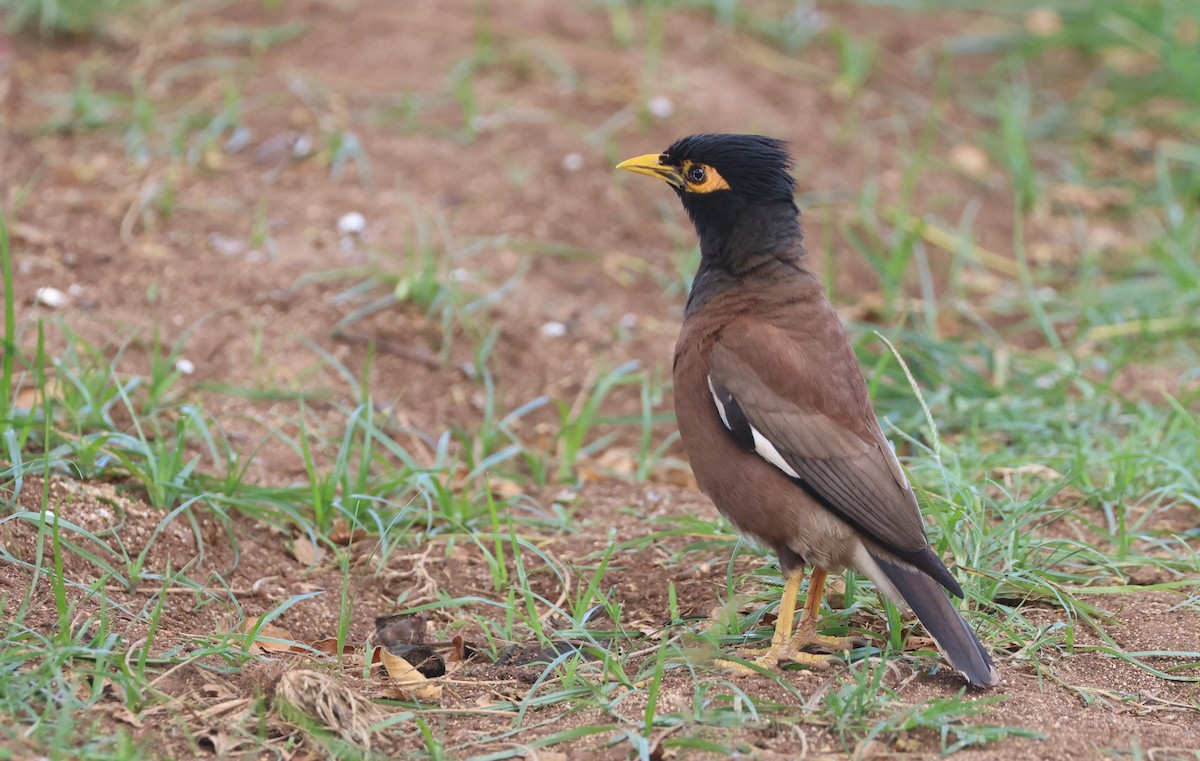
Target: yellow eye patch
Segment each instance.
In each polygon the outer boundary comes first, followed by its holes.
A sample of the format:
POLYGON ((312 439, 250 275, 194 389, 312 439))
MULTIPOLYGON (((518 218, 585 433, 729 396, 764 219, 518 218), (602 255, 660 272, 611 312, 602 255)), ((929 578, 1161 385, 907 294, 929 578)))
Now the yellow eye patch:
POLYGON ((688 160, 684 160, 681 168, 686 188, 691 193, 708 193, 720 190, 729 190, 731 185, 711 166, 688 160))

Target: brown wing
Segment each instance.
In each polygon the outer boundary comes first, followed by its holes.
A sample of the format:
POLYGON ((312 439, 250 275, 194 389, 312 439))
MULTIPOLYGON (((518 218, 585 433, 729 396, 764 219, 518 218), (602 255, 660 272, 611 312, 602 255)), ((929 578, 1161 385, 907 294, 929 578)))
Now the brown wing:
POLYGON ((915 497, 875 418, 856 358, 839 326, 806 326, 787 332, 765 323, 743 318, 722 329, 710 357, 709 378, 715 404, 730 434, 755 444, 755 450, 795 480, 831 510, 883 547, 953 585, 953 580, 930 550, 915 497))

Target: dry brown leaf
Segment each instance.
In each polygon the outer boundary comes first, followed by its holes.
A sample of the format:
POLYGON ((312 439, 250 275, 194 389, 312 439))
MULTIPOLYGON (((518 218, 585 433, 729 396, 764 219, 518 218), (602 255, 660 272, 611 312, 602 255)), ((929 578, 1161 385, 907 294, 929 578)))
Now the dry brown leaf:
POLYGON ((389 682, 384 689, 385 694, 401 699, 427 702, 440 701, 443 687, 440 683, 432 682, 411 663, 402 657, 395 655, 383 648, 377 648, 377 652, 386 670, 389 682))
POLYGON ((137 729, 142 729, 144 725, 140 718, 126 707, 122 705, 113 707, 109 710, 110 716, 115 720, 129 725, 137 729))
MULTIPOLYGON (((29 412, 43 405, 43 389, 38 387, 22 385, 13 396, 12 407, 22 411, 29 412)), ((45 387, 50 399, 56 401, 62 398, 61 388, 57 377, 49 373, 45 387)))
POLYGON ((293 646, 289 641, 293 639, 291 633, 285 629, 271 624, 265 624, 254 633, 255 627, 258 625, 259 619, 253 619, 246 622, 240 631, 245 634, 254 634, 255 639, 249 651, 259 654, 264 654, 270 652, 286 652, 291 650, 293 646), (267 639, 276 640, 282 641, 267 641, 267 639))
POLYGON ((452 648, 450 653, 446 659, 448 663, 460 662, 466 660, 466 648, 464 638, 460 635, 456 635, 452 641, 452 648))
POLYGON ((233 697, 235 693, 231 691, 228 687, 210 682, 203 685, 200 689, 200 694, 206 698, 225 699, 233 697))
POLYGON ((523 493, 523 488, 516 482, 510 479, 498 478, 489 478, 488 483, 493 497, 500 500, 509 499, 519 496, 523 493))
POLYGON ((386 649, 379 646, 373 646, 364 654, 364 658, 367 664, 373 669, 379 669, 383 668, 382 653, 386 649))
POLYGON ((669 464, 661 463, 651 471, 651 481, 658 483, 695 490, 699 489, 698 484, 690 467, 680 467, 669 464))
POLYGON ((352 529, 348 522, 340 518, 335 521, 327 537, 334 543, 345 546, 357 541, 369 538, 370 534, 364 528, 357 526, 352 529))
POLYGON ((1127 188, 1112 186, 1100 186, 1094 187, 1076 183, 1061 183, 1053 186, 1050 190, 1051 199, 1056 203, 1063 205, 1074 206, 1084 211, 1099 211, 1107 208, 1127 206, 1132 200, 1132 191, 1127 188))
MULTIPOLYGON (((307 644, 309 648, 330 656, 335 656, 338 654, 337 641, 337 637, 327 637, 307 644)), ((346 656, 354 654, 357 650, 354 646, 347 644, 343 644, 341 651, 342 656, 346 656)), ((308 652, 306 648, 294 647, 292 651, 303 652, 308 652)))
POLYGON ((292 542, 290 549, 292 556, 298 561, 306 566, 313 566, 320 558, 322 554, 322 550, 311 542, 307 537, 299 537, 292 542))
POLYGON ((631 450, 620 447, 611 447, 589 463, 581 466, 578 470, 580 478, 585 481, 605 481, 627 477, 635 473, 637 468, 636 460, 631 450))
POLYGON ((17 410, 25 412, 29 412, 41 405, 41 393, 38 388, 30 387, 25 387, 19 390, 13 399, 12 406, 17 410))

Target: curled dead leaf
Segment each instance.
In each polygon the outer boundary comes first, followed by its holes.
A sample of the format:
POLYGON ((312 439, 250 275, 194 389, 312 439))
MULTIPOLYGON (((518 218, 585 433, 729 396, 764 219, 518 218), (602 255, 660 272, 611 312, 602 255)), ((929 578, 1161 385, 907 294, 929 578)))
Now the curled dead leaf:
POLYGON ((440 701, 442 693, 442 685, 429 680, 418 668, 403 657, 394 654, 383 648, 377 648, 377 652, 385 668, 389 680, 383 691, 385 695, 398 699, 428 702, 440 701))
MULTIPOLYGON (((421 644, 410 645, 402 644, 383 649, 385 653, 402 659, 415 668, 423 675, 428 678, 434 678, 442 676, 446 673, 445 659, 429 645, 421 644)), ((388 662, 385 657, 385 669, 388 662)))

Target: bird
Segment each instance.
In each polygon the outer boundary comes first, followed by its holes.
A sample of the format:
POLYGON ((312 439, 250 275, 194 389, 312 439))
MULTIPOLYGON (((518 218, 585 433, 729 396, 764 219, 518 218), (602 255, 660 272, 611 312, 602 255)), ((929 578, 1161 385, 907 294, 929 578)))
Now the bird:
POLYGON ((876 417, 861 368, 844 329, 806 252, 795 194, 792 159, 785 141, 759 135, 697 134, 676 140, 664 152, 642 155, 619 163, 616 168, 661 179, 675 190, 699 237, 700 261, 686 304, 673 363, 674 401, 678 429, 698 485, 736 529, 774 550, 786 581, 769 648, 748 654, 761 672, 789 661, 828 667, 832 656, 801 651, 807 646, 846 651, 853 639, 819 635, 816 628, 827 576, 851 568, 869 578, 886 598, 911 608, 953 667, 973 686, 994 686, 1001 679, 992 658, 948 595, 964 596, 959 583, 931 548, 914 491, 876 417), (799 622, 792 631, 806 565, 814 567, 799 622))

